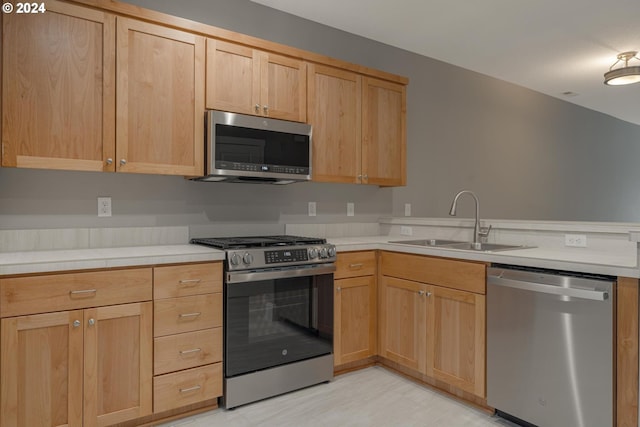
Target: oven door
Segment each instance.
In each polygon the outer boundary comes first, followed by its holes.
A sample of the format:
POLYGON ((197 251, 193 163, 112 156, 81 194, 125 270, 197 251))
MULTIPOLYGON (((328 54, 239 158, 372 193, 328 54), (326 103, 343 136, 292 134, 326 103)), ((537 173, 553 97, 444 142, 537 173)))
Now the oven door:
POLYGON ((333 323, 333 273, 336 267, 332 264, 318 266, 250 272, 227 272, 225 291, 225 377, 231 377, 332 353, 333 323))

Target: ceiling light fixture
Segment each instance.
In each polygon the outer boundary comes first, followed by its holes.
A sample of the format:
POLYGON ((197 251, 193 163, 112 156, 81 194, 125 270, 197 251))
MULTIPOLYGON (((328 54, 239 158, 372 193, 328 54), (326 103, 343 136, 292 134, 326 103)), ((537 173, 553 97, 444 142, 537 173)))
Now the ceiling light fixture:
POLYGON ((625 85, 640 82, 640 65, 636 65, 629 66, 629 61, 633 59, 637 60, 640 64, 640 58, 637 57, 637 51, 629 51, 627 52, 623 52, 617 55, 617 60, 604 75, 604 83, 607 85, 625 85), (624 66, 614 69, 614 67, 621 62, 624 62, 624 66))

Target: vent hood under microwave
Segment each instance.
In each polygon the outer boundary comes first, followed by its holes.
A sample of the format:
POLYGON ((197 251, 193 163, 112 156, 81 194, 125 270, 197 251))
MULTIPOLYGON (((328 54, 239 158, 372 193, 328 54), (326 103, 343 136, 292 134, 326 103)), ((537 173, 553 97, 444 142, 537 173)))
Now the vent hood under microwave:
POLYGON ((205 148, 206 164, 206 176, 194 179, 199 181, 285 184, 303 181, 309 181, 311 177, 311 162, 312 126, 307 124, 276 119, 211 110, 206 112, 206 144, 205 148))

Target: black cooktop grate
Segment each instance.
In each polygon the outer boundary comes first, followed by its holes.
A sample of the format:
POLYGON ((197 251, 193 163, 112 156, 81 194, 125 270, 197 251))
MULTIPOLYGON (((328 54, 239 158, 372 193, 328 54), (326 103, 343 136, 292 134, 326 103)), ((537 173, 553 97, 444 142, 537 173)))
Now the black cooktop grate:
POLYGON ((285 235, 278 235, 274 236, 258 236, 236 237, 192 238, 190 243, 203 245, 224 250, 229 249, 254 248, 276 246, 292 246, 305 245, 322 244, 326 243, 326 239, 319 238, 285 235))

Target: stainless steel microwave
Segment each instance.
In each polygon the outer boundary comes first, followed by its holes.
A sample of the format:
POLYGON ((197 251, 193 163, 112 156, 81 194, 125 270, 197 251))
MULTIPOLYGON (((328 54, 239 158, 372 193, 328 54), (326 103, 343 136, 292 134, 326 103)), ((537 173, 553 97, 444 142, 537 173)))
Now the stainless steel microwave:
POLYGON ((196 179, 204 181, 245 182, 284 184, 311 180, 311 161, 312 127, 307 124, 262 117, 210 110, 206 114, 207 137, 205 150, 206 160, 206 176, 196 179))

